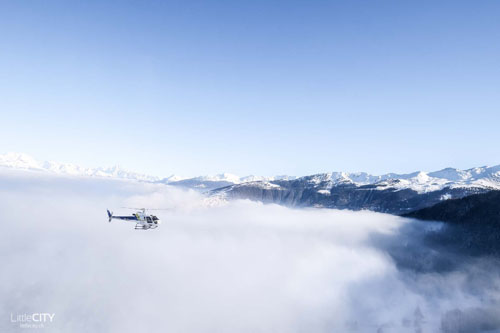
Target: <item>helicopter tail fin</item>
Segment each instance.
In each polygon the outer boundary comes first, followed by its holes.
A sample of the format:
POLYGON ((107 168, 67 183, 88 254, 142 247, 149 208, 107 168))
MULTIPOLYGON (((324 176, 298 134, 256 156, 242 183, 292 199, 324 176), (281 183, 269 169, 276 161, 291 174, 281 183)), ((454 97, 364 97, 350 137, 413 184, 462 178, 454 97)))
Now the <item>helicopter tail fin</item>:
POLYGON ((107 209, 108 219, 109 217, 109 222, 111 222, 113 215, 113 213, 108 210, 107 209))

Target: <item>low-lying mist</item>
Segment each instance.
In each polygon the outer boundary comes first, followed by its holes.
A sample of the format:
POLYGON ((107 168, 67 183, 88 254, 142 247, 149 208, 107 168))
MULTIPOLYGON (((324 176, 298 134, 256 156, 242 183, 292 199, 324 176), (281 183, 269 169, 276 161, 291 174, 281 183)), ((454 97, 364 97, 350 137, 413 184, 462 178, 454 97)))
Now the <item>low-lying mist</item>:
POLYGON ((6 172, 0 172, 0 219, 2 226, 0 237, 0 332, 22 331, 18 323, 11 323, 11 315, 40 312, 55 313, 54 321, 41 330, 53 332, 408 332, 490 332, 500 328, 499 294, 500 282, 498 270, 488 258, 464 259, 446 269, 434 269, 433 261, 440 256, 422 241, 424 234, 440 228, 439 224, 425 223, 378 213, 312 209, 295 209, 246 201, 236 201, 217 206, 209 205, 204 196, 195 192, 159 185, 107 180, 48 176, 30 172, 6 172), (130 214, 124 207, 169 208, 152 212, 163 221, 156 230, 136 231, 133 223, 115 220, 108 224, 106 213, 107 208, 118 214, 130 214))

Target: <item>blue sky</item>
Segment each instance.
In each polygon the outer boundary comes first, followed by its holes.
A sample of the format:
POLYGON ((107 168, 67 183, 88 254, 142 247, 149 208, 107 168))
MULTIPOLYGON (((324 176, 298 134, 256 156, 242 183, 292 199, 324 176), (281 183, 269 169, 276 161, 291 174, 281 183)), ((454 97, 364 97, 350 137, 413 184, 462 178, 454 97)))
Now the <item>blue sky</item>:
POLYGON ((304 174, 337 170, 379 173, 437 169, 449 166, 465 167, 500 164, 500 1, 244 1, 5 1, 0 4, 0 106, 2 124, 0 153, 11 151, 25 152, 39 158, 92 166, 120 165, 133 170, 163 176, 174 173, 186 176, 227 172, 243 175, 304 174))

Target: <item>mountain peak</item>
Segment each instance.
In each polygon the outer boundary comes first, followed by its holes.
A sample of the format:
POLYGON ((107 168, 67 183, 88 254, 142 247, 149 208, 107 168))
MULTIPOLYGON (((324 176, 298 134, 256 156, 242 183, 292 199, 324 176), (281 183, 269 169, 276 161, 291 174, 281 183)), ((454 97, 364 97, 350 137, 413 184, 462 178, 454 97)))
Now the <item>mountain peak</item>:
POLYGON ((41 169, 42 167, 41 163, 29 155, 24 153, 9 152, 9 153, 0 156, 0 165, 12 168, 27 169, 41 169))

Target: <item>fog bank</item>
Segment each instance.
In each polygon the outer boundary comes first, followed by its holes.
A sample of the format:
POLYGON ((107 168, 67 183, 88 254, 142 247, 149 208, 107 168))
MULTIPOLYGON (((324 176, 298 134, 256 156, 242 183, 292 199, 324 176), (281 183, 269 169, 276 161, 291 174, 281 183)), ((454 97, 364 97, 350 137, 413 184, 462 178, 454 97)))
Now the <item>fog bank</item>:
POLYGON ((22 331, 18 324, 10 322, 11 314, 42 312, 55 313, 54 321, 41 330, 55 332, 330 332, 475 332, 498 329, 499 274, 487 259, 475 261, 458 269, 444 272, 403 269, 395 261, 391 249, 410 253, 401 260, 418 260, 413 254, 425 247, 414 236, 428 227, 411 220, 378 213, 312 209, 299 210, 247 201, 236 201, 220 206, 207 205, 205 198, 199 193, 158 185, 108 180, 45 176, 34 173, 1 171, 0 176, 0 218, 3 228, 0 238, 0 331, 22 331), (118 213, 129 214, 123 207, 169 208, 155 213, 163 222, 156 230, 134 231, 134 223, 119 221, 107 222, 106 208, 118 213))

